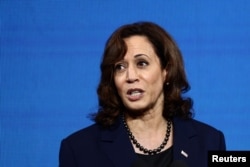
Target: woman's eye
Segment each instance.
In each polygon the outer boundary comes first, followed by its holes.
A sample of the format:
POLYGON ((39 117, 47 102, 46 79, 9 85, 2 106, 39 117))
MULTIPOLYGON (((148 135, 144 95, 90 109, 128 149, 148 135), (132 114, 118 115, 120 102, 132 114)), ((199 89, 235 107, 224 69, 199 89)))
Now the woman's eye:
POLYGON ((144 67, 148 65, 149 63, 145 61, 140 61, 136 64, 140 67, 144 67))
POLYGON ((120 72, 118 71, 123 71, 125 69, 125 65, 121 64, 116 64, 115 67, 115 71, 120 72))

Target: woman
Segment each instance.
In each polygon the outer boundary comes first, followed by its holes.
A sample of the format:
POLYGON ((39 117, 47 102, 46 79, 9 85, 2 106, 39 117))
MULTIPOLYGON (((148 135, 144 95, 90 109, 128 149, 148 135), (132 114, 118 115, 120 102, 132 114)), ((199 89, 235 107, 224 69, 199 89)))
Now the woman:
POLYGON ((223 133, 205 124, 192 119, 192 100, 189 98, 184 98, 182 94, 189 90, 189 85, 186 78, 181 54, 177 46, 169 34, 159 26, 153 23, 147 22, 139 22, 133 24, 125 25, 117 29, 108 40, 105 47, 103 58, 101 65, 101 80, 97 91, 98 95, 100 108, 97 114, 94 116, 95 124, 77 132, 64 139, 61 144, 59 166, 64 167, 120 167, 139 166, 164 167, 169 166, 177 161, 182 161, 182 167, 186 165, 190 167, 197 166, 202 167, 207 166, 207 154, 208 150, 225 150, 225 143, 223 133))

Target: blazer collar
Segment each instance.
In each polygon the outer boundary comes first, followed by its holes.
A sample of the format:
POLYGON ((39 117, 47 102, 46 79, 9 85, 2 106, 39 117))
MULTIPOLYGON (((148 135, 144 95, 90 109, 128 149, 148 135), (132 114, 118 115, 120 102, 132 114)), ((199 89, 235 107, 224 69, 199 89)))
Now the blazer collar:
POLYGON ((102 131, 101 138, 101 146, 103 150, 109 158, 113 163, 115 167, 126 167, 131 166, 136 157, 136 155, 130 141, 125 128, 122 122, 122 118, 119 118, 119 121, 115 122, 117 123, 109 129, 102 131))

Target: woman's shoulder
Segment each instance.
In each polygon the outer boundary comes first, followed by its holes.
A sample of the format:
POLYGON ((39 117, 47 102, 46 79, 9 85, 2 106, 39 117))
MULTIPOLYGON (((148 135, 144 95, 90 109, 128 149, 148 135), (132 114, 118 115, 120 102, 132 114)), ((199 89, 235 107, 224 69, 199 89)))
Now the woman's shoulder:
POLYGON ((175 123, 181 126, 182 128, 191 129, 195 130, 195 131, 200 133, 201 134, 216 134, 221 135, 222 133, 222 132, 213 126, 208 124, 204 122, 202 122, 192 118, 186 119, 177 118, 175 121, 175 123))
POLYGON ((192 138, 197 137, 196 139, 199 139, 202 143, 206 143, 207 148, 208 148, 211 150, 216 149, 225 150, 226 146, 225 145, 225 140, 223 132, 212 126, 208 124, 191 118, 189 119, 181 119, 178 118, 174 120, 175 126, 175 131, 179 136, 186 137, 184 136, 192 138))
POLYGON ((100 137, 101 128, 97 124, 93 124, 89 126, 81 129, 72 133, 72 134, 69 135, 63 140, 71 143, 77 143, 79 141, 87 141, 92 140, 98 137, 99 135, 100 137))
POLYGON ((200 121, 192 118, 188 120, 194 125, 194 126, 204 128, 216 130, 215 127, 212 126, 207 123, 200 121))

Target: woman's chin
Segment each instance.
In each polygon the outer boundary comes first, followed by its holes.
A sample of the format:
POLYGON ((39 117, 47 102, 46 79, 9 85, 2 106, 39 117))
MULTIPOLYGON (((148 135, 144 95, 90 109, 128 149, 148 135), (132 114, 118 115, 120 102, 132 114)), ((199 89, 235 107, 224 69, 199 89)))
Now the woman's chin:
POLYGON ((142 107, 144 106, 130 106, 132 107, 128 106, 125 108, 127 108, 126 112, 130 115, 133 116, 137 116, 135 117, 143 115, 149 110, 149 107, 144 107, 146 106, 142 107))

